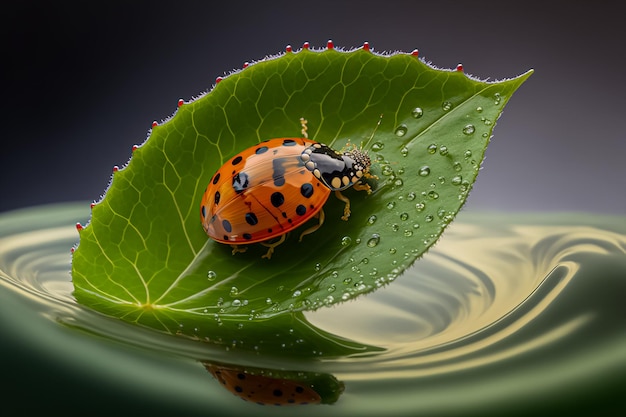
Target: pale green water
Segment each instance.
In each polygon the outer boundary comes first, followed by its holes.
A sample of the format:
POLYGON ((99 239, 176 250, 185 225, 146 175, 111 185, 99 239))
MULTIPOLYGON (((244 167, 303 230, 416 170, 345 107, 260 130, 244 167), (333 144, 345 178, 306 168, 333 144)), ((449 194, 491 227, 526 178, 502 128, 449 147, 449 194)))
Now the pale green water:
MULTIPOLYGON (((379 352, 304 360, 258 355, 236 349, 226 350, 199 342, 140 328, 101 315, 77 304, 71 295, 70 249, 78 238, 74 223, 87 220, 89 205, 73 204, 37 208, 0 214, 0 328, 3 332, 3 345, 32 354, 61 368, 70 381, 75 374, 94 382, 104 403, 118 401, 121 392, 151 413, 186 415, 373 415, 505 415, 548 410, 575 410, 578 406, 624 408, 624 401, 615 395, 626 389, 626 217, 610 216, 540 214, 520 215, 461 213, 439 243, 407 273, 385 288, 346 304, 305 314, 309 322, 321 330, 356 342, 381 348, 379 352), (200 363, 226 363, 243 370, 252 367, 279 378, 318 375, 316 390, 332 389, 318 385, 343 383, 344 389, 334 404, 291 407, 262 406, 243 401, 225 390, 200 363)), ((74 395, 85 396, 83 392, 67 392, 51 385, 50 389, 72 404, 74 395)))

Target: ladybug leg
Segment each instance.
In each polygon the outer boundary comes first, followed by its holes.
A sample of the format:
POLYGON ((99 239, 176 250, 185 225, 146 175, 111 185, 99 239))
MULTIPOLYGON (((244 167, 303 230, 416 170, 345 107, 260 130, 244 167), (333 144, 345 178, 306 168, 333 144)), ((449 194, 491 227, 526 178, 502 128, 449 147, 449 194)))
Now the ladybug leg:
POLYGON ((261 258, 270 259, 274 251, 274 248, 284 242, 286 238, 286 234, 283 234, 278 241, 271 243, 267 243, 261 242, 262 245, 268 247, 268 250, 266 254, 261 256, 263 257, 261 258))
POLYGON ((300 242, 301 242, 304 236, 310 234, 314 232, 321 227, 325 219, 325 215, 323 209, 322 209, 316 214, 315 218, 319 220, 318 224, 311 227, 303 231, 300 236, 299 241, 300 242))
POLYGON ((345 203, 344 212, 343 216, 340 218, 346 222, 349 218, 351 213, 350 208, 350 201, 348 198, 341 194, 340 190, 335 190, 335 196, 340 200, 345 203))
POLYGON ((247 246, 237 245, 230 245, 232 249, 232 255, 234 255, 237 253, 243 253, 247 251, 247 246))
POLYGON ((372 192, 370 185, 366 183, 362 183, 358 182, 353 185, 352 188, 358 191, 367 191, 368 194, 371 194, 372 192))

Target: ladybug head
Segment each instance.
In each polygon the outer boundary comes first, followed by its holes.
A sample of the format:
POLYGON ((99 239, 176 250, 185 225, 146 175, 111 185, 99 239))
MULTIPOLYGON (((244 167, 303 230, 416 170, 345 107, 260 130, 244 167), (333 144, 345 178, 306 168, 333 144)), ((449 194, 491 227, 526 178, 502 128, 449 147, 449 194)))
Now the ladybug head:
POLYGON ((371 165, 371 160, 366 150, 354 147, 356 148, 350 150, 343 153, 343 155, 348 157, 352 159, 355 163, 353 169, 360 171, 365 174, 369 172, 371 165))

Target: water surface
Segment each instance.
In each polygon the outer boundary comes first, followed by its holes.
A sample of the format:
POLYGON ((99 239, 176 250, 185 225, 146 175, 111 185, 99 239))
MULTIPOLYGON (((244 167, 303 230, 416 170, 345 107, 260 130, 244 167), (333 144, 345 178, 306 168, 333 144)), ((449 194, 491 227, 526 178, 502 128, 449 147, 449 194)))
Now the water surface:
MULTIPOLYGON (((344 304, 303 315, 313 328, 377 349, 342 356, 299 359, 262 355, 165 334, 109 318, 76 303, 71 293, 70 248, 79 240, 74 224, 88 220, 89 208, 87 204, 67 204, 33 208, 0 214, 0 329, 3 333, 2 358, 13 376, 11 392, 30 392, 40 400, 22 406, 28 411, 36 403, 49 413, 114 409, 120 415, 143 413, 189 415, 359 415, 506 415, 600 407, 625 408, 619 395, 626 383, 626 217, 583 214, 506 214, 462 212, 434 248, 391 285, 344 304), (244 401, 227 391, 211 372, 218 369, 246 375, 247 381, 273 388, 265 394, 256 393, 244 401), (276 386, 286 403, 289 390, 299 385, 313 385, 333 405, 271 406, 276 386)), ((300 390, 290 398, 303 399, 300 390)))

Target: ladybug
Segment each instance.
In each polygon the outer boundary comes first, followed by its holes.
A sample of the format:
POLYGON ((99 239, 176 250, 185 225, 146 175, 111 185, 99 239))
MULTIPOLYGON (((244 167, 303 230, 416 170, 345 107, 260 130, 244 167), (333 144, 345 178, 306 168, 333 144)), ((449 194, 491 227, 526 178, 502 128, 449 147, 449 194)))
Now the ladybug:
POLYGON ((259 143, 241 152, 230 159, 213 175, 202 198, 200 208, 202 225, 208 236, 218 242, 231 245, 234 253, 243 252, 248 248, 240 246, 259 242, 269 248, 263 258, 271 258, 275 247, 284 242, 287 233, 314 218, 319 222, 301 232, 300 239, 318 229, 324 222, 323 207, 332 191, 345 205, 342 219, 347 221, 350 215, 350 200, 340 192, 350 187, 371 193, 371 187, 363 180, 375 177, 370 173, 371 161, 366 151, 353 146, 341 153, 328 146, 308 138, 306 120, 301 118, 302 138, 276 138, 259 143))

